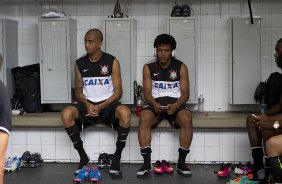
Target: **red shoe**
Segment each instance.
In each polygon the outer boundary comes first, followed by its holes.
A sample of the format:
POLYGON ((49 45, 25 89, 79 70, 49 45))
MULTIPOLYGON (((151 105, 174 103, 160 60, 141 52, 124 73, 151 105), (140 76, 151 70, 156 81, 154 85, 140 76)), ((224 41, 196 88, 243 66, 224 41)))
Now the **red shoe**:
POLYGON ((162 167, 165 173, 169 173, 170 174, 174 172, 174 170, 170 163, 165 160, 162 160, 162 167))
POLYGON ((157 160, 154 165, 153 170, 154 173, 157 174, 163 174, 164 172, 164 168, 163 170, 162 163, 158 160, 157 160))
POLYGON ((220 170, 217 172, 217 176, 220 177, 227 177, 231 170, 231 167, 229 163, 227 164, 222 165, 220 170))

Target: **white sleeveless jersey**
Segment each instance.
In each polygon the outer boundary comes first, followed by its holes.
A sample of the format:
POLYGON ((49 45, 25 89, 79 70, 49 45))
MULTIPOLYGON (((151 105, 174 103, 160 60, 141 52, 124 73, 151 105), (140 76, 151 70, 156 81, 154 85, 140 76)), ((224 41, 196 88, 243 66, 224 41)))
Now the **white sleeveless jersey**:
POLYGON ((77 60, 76 63, 81 74, 84 86, 83 89, 83 93, 86 97, 89 100, 93 102, 98 102, 103 101, 107 99, 111 96, 113 95, 114 91, 112 81, 112 70, 113 64, 115 57, 109 54, 103 52, 102 56, 100 60, 96 62, 92 62, 89 60, 87 55, 77 60))
POLYGON ((154 98, 169 97, 176 98, 178 99, 181 95, 179 79, 180 81, 180 71, 182 63, 182 62, 176 59, 172 59, 172 61, 169 67, 165 69, 162 69, 156 60, 157 59, 153 59, 147 64, 149 68, 151 77, 152 79, 152 95, 154 98))

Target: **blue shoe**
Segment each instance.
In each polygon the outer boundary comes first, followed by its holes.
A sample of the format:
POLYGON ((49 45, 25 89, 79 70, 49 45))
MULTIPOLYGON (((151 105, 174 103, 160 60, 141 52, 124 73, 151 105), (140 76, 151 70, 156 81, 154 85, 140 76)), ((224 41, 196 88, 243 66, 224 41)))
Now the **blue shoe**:
POLYGON ((8 172, 13 172, 21 168, 21 158, 19 158, 15 156, 12 158, 10 158, 10 157, 6 160, 4 170, 8 172))
POLYGON ((89 168, 83 167, 75 177, 74 180, 75 183, 79 183, 87 181, 87 180, 89 176, 89 168))
POLYGON ((101 175, 101 174, 98 168, 96 167, 91 167, 90 170, 89 176, 89 180, 94 183, 95 182, 100 182, 102 178, 101 175))

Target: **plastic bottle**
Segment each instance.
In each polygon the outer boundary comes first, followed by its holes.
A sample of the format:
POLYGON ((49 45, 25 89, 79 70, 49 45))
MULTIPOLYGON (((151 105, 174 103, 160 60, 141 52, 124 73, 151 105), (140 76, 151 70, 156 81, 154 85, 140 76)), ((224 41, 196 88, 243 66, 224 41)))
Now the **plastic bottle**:
POLYGON ((203 94, 200 94, 199 98, 198 96, 198 112, 204 112, 204 98, 203 94))
POLYGON ((143 109, 142 105, 142 101, 140 96, 138 96, 137 100, 136 113, 137 116, 141 116, 140 115, 142 111, 142 107, 143 109))

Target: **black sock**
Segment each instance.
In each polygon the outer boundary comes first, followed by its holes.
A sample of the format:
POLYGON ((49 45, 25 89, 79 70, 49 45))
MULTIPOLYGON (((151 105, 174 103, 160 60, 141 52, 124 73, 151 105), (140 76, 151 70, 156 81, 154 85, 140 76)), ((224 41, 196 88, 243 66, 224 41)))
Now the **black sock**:
POLYGON ((152 151, 150 146, 149 146, 145 148, 140 148, 141 150, 141 155, 143 156, 144 162, 144 169, 151 169, 151 155, 152 151))
POLYGON ((120 126, 118 128, 118 135, 116 145, 116 153, 115 151, 114 155, 120 158, 121 156, 121 154, 125 146, 127 137, 129 132, 130 128, 124 128, 120 126))
POLYGON ((282 183, 282 156, 277 156, 279 157, 269 157, 269 161, 271 168, 272 172, 274 175, 274 181, 277 183, 282 183))
POLYGON ((120 126, 118 128, 118 135, 116 145, 116 150, 114 154, 113 161, 112 159, 112 164, 110 169, 112 170, 116 170, 119 171, 120 169, 120 162, 121 154, 126 144, 126 141, 129 131, 130 128, 124 128, 120 126))
POLYGON ((191 151, 189 149, 185 149, 181 147, 180 146, 178 150, 179 154, 178 163, 178 167, 182 167, 186 168, 186 165, 185 162, 187 154, 191 151))
POLYGON ((74 148, 78 151, 80 157, 80 161, 78 169, 80 169, 84 166, 89 162, 89 159, 83 147, 83 141, 82 141, 80 136, 80 132, 77 126, 75 125, 72 126, 67 128, 65 128, 67 133, 68 134, 70 138, 73 143, 74 148))
POLYGON ((254 170, 257 171, 262 168, 263 168, 263 159, 264 155, 263 150, 260 146, 259 148, 253 148, 252 151, 252 155, 254 163, 254 170))

